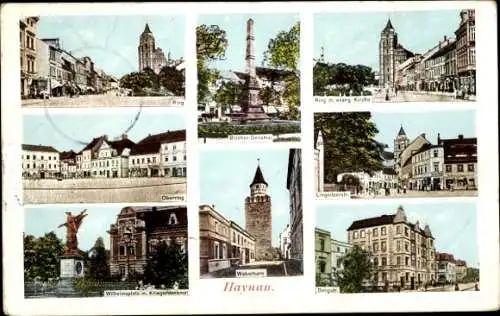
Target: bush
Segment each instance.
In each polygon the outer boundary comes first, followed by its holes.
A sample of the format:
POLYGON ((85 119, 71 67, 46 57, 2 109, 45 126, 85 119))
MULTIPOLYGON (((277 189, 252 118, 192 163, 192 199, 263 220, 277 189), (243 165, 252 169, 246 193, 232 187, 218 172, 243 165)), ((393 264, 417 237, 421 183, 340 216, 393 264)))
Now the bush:
POLYGON ((220 124, 214 124, 198 125, 198 137, 203 138, 225 138, 231 135, 246 135, 269 134, 276 135, 294 133, 300 133, 300 124, 279 124, 257 125, 239 125, 228 123, 224 123, 220 124))

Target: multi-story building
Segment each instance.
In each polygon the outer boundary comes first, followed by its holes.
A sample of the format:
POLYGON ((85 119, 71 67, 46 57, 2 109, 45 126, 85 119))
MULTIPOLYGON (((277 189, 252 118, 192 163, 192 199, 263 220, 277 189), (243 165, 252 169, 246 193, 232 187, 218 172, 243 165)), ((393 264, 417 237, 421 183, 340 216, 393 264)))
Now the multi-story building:
POLYGON ((323 137, 321 131, 318 131, 317 136, 315 142, 314 154, 315 176, 315 184, 316 192, 324 192, 324 144, 323 137))
POLYGON ((36 38, 37 30, 37 26, 39 19, 38 17, 27 17, 20 20, 20 58, 21 80, 20 84, 21 90, 21 97, 28 97, 32 94, 31 87, 33 78, 36 74, 37 42, 36 38))
POLYGON ((200 273, 204 274, 227 268, 234 264, 242 264, 254 261, 255 257, 255 237, 230 220, 226 218, 216 210, 214 205, 201 205, 199 208, 200 242, 200 273))
POLYGON ((37 38, 36 41, 36 76, 33 77, 31 86, 32 92, 32 97, 47 97, 51 95, 50 88, 50 73, 49 58, 50 52, 49 45, 43 41, 37 38))
POLYGON ((466 138, 462 135, 458 135, 458 137, 454 139, 441 139, 438 137, 439 144, 443 147, 444 161, 444 184, 447 189, 468 190, 468 189, 475 190, 477 189, 477 138, 466 138))
POLYGON ((348 234, 348 243, 354 246, 358 246, 370 253, 374 269, 371 281, 374 286, 380 287, 389 286, 414 289, 418 285, 434 283, 436 279, 435 254, 434 238, 428 225, 422 229, 418 222, 412 223, 407 220, 404 209, 400 206, 395 214, 376 217, 354 221, 347 230, 348 234))
POLYGON ((44 41, 49 47, 49 76, 50 94, 56 96, 60 96, 64 94, 63 87, 63 75, 64 71, 63 66, 64 63, 62 57, 63 50, 61 49, 60 38, 45 38, 40 40, 44 41))
POLYGON ((139 44, 138 49, 138 53, 139 71, 141 72, 148 68, 152 70, 157 74, 160 72, 163 67, 167 65, 167 60, 164 53, 161 48, 155 46, 155 39, 147 23, 143 32, 140 36, 139 44))
POLYGON ((443 147, 439 145, 433 145, 429 143, 425 143, 419 150, 414 151, 411 157, 411 162, 413 170, 411 182, 412 182, 412 187, 416 190, 423 190, 427 191, 432 190, 439 190, 443 189, 443 164, 444 158, 443 147))
POLYGON ((289 192, 290 206, 290 259, 297 262, 302 272, 303 268, 303 215, 302 217, 303 209, 302 198, 301 153, 301 149, 289 149, 289 156, 287 178, 287 188, 289 192))
POLYGON ((76 165, 76 159, 77 153, 76 153, 72 150, 68 151, 65 151, 60 153, 60 169, 61 177, 66 178, 75 178, 77 170, 76 165))
POLYGON ((186 252, 188 243, 187 225, 187 208, 184 206, 164 206, 160 207, 124 207, 117 216, 116 222, 110 225, 109 233, 110 237, 110 256, 109 263, 111 275, 126 278, 132 275, 140 275, 144 273, 145 267, 161 243, 166 243, 167 245, 178 244, 182 251, 186 252))
POLYGON ((456 63, 457 73, 459 80, 460 89, 466 93, 474 95, 476 94, 476 63, 475 40, 475 9, 468 9, 460 11, 460 23, 458 28, 455 32, 456 38, 456 63))
POLYGON ((458 260, 455 260, 455 269, 457 283, 464 279, 467 273, 467 265, 466 261, 460 260, 456 259, 458 260))
POLYGON ((331 285, 332 274, 331 245, 331 237, 330 232, 319 228, 315 228, 315 251, 316 273, 316 286, 320 286, 331 285))
POLYGON ((337 273, 341 273, 344 267, 341 259, 345 255, 352 249, 352 245, 346 242, 337 240, 332 238, 331 241, 331 264, 333 285, 335 286, 337 285, 336 281, 336 277, 337 273))
POLYGON ((187 172, 186 167, 186 135, 185 130, 175 130, 153 135, 149 135, 137 143, 132 149, 130 156, 130 162, 129 164, 131 176, 145 176, 180 177, 185 177, 187 172))
POLYGON ((399 167, 398 178, 401 187, 405 188, 412 190, 417 190, 414 186, 413 177, 413 170, 412 157, 414 153, 419 151, 423 146, 430 143, 426 138, 425 133, 422 133, 413 140, 407 144, 407 145, 401 153, 397 153, 395 152, 395 158, 397 154, 399 155, 398 160, 399 167))
POLYGON ((290 238, 290 226, 291 225, 287 224, 284 230, 280 233, 279 237, 280 243, 280 249, 281 257, 286 260, 287 260, 291 258, 290 253, 290 245, 291 247, 290 238))
POLYGON ((455 260, 453 254, 443 253, 436 253, 437 279, 437 283, 454 284, 457 280, 456 275, 455 260))
POLYGON ((22 172, 23 178, 32 178, 39 179, 54 178, 58 176, 60 172, 59 159, 59 152, 51 146, 22 144, 22 172))
POLYGON ((455 55, 455 45, 456 43, 455 38, 449 38, 444 35, 444 39, 437 44, 435 48, 432 49, 433 53, 425 60, 425 71, 426 85, 429 91, 450 92, 454 91, 453 87, 455 83, 456 70, 455 55))

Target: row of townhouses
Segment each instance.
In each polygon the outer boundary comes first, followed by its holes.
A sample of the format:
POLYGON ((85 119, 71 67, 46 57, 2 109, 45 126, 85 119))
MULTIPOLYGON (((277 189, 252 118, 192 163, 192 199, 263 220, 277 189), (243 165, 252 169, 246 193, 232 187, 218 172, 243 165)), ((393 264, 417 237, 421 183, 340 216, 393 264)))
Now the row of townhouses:
POLYGON ((111 178, 134 177, 186 177, 186 139, 185 130, 177 130, 148 136, 136 143, 131 140, 125 135, 113 140, 108 139, 107 134, 92 139, 79 153, 72 150, 60 152, 51 146, 22 144, 22 170, 23 178, 41 179, 50 178, 111 178))
POLYGON ((475 40, 475 9, 469 9, 460 11, 460 22, 455 32, 455 37, 444 36, 435 46, 423 53, 415 53, 406 49, 399 43, 397 34, 390 20, 381 33, 380 44, 380 68, 379 87, 413 91, 428 91, 453 93, 457 92, 469 95, 476 95, 476 63, 475 40))
POLYGON ((426 225, 422 228, 419 222, 413 223, 408 221, 403 207, 398 207, 396 214, 387 215, 354 221, 347 230, 347 242, 341 242, 332 238, 329 231, 316 228, 315 233, 316 274, 318 285, 336 284, 336 273, 343 270, 342 257, 355 246, 369 252, 371 262, 373 266, 372 274, 366 285, 382 288, 387 286, 411 289, 427 284, 448 283, 456 283, 465 277, 467 268, 466 261, 457 260, 450 254, 436 252, 434 240, 430 227, 426 225))
POLYGON ((20 55, 21 77, 21 97, 26 98, 43 97, 79 94, 103 93, 114 89, 118 89, 119 83, 118 79, 105 73, 102 69, 98 68, 90 56, 77 57, 70 51, 64 49, 59 38, 37 38, 37 27, 40 17, 28 17, 20 20, 20 55))

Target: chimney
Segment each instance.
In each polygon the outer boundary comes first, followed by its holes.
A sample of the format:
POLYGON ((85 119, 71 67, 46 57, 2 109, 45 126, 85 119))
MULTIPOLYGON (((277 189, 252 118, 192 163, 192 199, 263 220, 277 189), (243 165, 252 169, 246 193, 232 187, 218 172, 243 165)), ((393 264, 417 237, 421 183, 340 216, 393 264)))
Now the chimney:
POLYGON ((459 134, 458 137, 458 139, 463 139, 464 138, 463 134, 459 134))
POLYGON ((438 133, 437 138, 437 145, 440 145, 441 142, 440 133, 438 133))
POLYGON ((213 204, 211 205, 212 209, 216 210, 215 209, 215 205, 213 204))
POLYGON ((108 140, 108 135, 106 134, 102 136, 104 137, 103 138, 106 140, 108 140))
POLYGON ((126 135, 125 133, 121 135, 121 139, 123 140, 128 139, 127 133, 126 135))
POLYGON ((426 134, 424 133, 423 133, 420 135, 424 138, 426 138, 426 134))
POLYGON ((448 40, 447 39, 447 36, 445 34, 444 36, 444 41, 448 40))

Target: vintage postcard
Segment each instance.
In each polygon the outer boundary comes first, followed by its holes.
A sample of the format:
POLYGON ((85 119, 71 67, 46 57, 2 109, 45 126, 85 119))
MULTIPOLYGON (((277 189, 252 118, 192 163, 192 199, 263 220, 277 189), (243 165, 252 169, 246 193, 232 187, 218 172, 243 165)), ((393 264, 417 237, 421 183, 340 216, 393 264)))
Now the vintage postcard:
POLYGON ((470 9, 455 10, 367 12, 320 13, 315 15, 314 24, 314 102, 319 104, 383 102, 459 102, 476 100, 476 62, 475 9, 470 9))
POLYGON ((201 278, 244 278, 290 276, 303 275, 303 238, 301 172, 301 150, 294 148, 289 150, 247 151, 202 151, 200 162, 200 169, 205 171, 200 176, 201 187, 200 192, 202 204, 199 209, 200 251, 200 270, 201 278), (220 160, 222 154, 226 159, 220 160), (226 190, 219 189, 226 186, 226 190))
POLYGON ((116 296, 159 295, 187 294, 188 285, 187 234, 187 210, 185 205, 171 206, 137 206, 127 207, 101 206, 83 207, 41 207, 25 209, 24 250, 24 294, 26 298, 116 296))
POLYGON ((31 16, 20 19, 21 101, 22 107, 91 107, 114 106, 183 106, 185 90, 184 32, 185 24, 183 16, 91 16, 31 16))
POLYGON ((298 15, 208 15, 199 17, 196 32, 198 83, 198 133, 199 143, 228 142, 281 142, 300 141, 300 23, 298 15))
POLYGON ((324 198, 388 198, 477 196, 478 192, 477 142, 474 110, 459 110, 455 111, 409 112, 353 112, 315 113, 314 119, 315 139, 315 176, 317 196, 324 198))
POLYGON ((158 202, 186 200, 186 172, 187 164, 185 123, 182 116, 151 113, 143 110, 113 114, 113 120, 106 114, 75 115, 67 114, 23 115, 23 138, 21 158, 24 204, 78 203, 158 202))
POLYGON ((374 204, 354 205, 342 204, 317 207, 315 237, 316 283, 317 293, 336 293, 411 292, 479 291, 480 274, 478 252, 476 217, 476 206, 474 202, 455 202, 448 201, 437 203, 423 203, 402 205, 386 204, 374 204))

